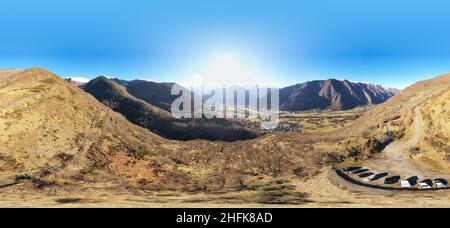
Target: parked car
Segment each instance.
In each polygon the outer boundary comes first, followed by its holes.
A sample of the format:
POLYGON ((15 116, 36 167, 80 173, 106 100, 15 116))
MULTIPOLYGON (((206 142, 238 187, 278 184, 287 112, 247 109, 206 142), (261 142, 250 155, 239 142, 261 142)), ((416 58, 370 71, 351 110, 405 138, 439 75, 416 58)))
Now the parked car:
POLYGON ((428 183, 424 182, 420 182, 419 185, 420 189, 431 189, 431 187, 428 183))
POLYGON ((349 172, 361 169, 363 167, 355 167, 351 166, 353 167, 348 167, 343 169, 344 172, 349 172))
POLYGON ((371 177, 370 181, 376 181, 385 177, 389 175, 389 173, 384 172, 386 173, 382 173, 376 174, 372 179, 371 177))
POLYGON ((419 180, 420 179, 416 176, 411 176, 413 177, 408 177, 410 178, 406 179, 410 184, 412 186, 418 185, 417 184, 419 180))
POLYGON ((386 178, 384 182, 384 184, 392 185, 393 184, 398 183, 401 177, 399 176, 391 176, 393 177, 386 178))
POLYGON ((442 180, 438 179, 435 179, 433 182, 437 189, 438 188, 447 188, 447 185, 444 184, 442 180))
POLYGON ((374 175, 374 173, 370 172, 366 172, 368 173, 363 173, 357 176, 361 177, 359 178, 364 178, 374 175))
POLYGON ((374 175, 371 175, 365 178, 364 181, 367 182, 373 181, 377 176, 377 174, 372 174, 374 175))
POLYGON ((358 170, 352 171, 349 173, 354 174, 361 174, 369 171, 369 169, 360 169, 358 170))
POLYGON ((407 180, 402 180, 401 183, 401 187, 404 188, 408 188, 412 187, 409 181, 407 180))

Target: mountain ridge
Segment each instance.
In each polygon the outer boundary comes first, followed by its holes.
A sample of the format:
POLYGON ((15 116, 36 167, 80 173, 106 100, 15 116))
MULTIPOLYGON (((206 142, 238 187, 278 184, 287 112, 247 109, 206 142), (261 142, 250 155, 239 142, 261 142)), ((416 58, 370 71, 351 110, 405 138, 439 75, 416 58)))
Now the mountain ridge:
POLYGON ((177 83, 163 82, 157 82, 142 80, 137 79, 129 81, 116 78, 112 78, 111 80, 125 87, 126 91, 130 94, 137 98, 141 99, 150 104, 170 112, 172 102, 178 97, 171 95, 171 88, 177 83))
POLYGON ((101 102, 112 109, 122 114, 131 122, 147 129, 165 138, 179 140, 191 140, 200 139, 229 141, 244 140, 252 139, 257 137, 262 134, 258 130, 252 129, 241 123, 235 121, 224 119, 177 119, 172 116, 171 113, 161 108, 148 103, 144 100, 139 99, 128 93, 126 87, 117 83, 116 80, 111 80, 105 77, 98 77, 82 87, 86 92, 92 95, 101 102))
POLYGON ((379 85, 368 83, 354 83, 347 80, 328 79, 326 80, 318 80, 301 83, 280 89, 280 110, 287 111, 303 111, 315 109, 345 110, 363 106, 379 104, 384 102, 394 95, 398 94, 398 90, 389 88, 385 88, 379 85))
MULTIPOLYGON (((319 80, 309 81, 281 88, 280 89, 280 110, 285 111, 305 111, 317 109, 344 110, 355 108, 361 106, 368 106, 382 103, 401 91, 394 88, 381 86, 374 83, 352 82, 348 80, 326 79, 328 80, 319 80)), ((129 81, 116 78, 110 79, 124 86, 128 93, 153 105, 170 112, 170 105, 177 97, 171 95, 171 87, 177 83, 161 82, 155 82, 143 80, 133 80, 129 81)), ((202 97, 207 100, 208 95, 202 97)))

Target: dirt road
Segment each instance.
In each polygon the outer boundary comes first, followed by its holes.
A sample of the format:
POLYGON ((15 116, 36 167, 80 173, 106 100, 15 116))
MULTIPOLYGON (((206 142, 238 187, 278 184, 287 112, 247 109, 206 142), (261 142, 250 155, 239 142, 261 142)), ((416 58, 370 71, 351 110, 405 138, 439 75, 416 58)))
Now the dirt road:
POLYGON ((420 179, 450 178, 447 176, 429 171, 426 170, 412 164, 409 157, 406 153, 408 149, 417 145, 422 137, 423 132, 422 121, 422 117, 420 111, 416 110, 415 113, 414 124, 414 133, 412 138, 405 142, 395 142, 386 147, 383 152, 383 157, 376 161, 365 165, 373 171, 380 173, 383 172, 387 172, 391 175, 399 175, 404 179, 409 177, 416 176, 420 179))

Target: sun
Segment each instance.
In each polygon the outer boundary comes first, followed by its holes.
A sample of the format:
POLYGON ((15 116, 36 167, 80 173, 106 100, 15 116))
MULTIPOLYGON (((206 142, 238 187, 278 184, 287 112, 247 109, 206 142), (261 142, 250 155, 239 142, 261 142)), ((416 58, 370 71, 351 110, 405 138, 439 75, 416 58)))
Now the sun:
POLYGON ((261 64, 257 57, 248 54, 246 55, 242 55, 234 51, 225 51, 223 52, 215 52, 218 54, 209 55, 198 65, 191 71, 191 76, 186 78, 179 83, 187 87, 212 86, 212 87, 221 86, 242 86, 246 87, 248 86, 252 87, 256 85, 270 87, 280 87, 276 77, 266 69, 270 64, 261 64))
POLYGON ((235 85, 248 84, 255 84, 255 80, 254 80, 256 72, 252 65, 240 57, 237 53, 233 52, 224 52, 213 57, 206 66, 206 67, 202 75, 203 77, 204 83, 213 84, 231 84, 235 85))

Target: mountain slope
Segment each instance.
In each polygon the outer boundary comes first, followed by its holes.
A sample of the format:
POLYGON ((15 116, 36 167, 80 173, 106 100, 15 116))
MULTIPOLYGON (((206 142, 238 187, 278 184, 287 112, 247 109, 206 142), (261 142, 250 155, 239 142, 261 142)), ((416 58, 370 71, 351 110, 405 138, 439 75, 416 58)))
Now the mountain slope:
POLYGON ((201 139, 214 140, 231 141, 251 139, 261 135, 256 129, 251 129, 237 122, 224 119, 176 119, 168 112, 159 108, 149 104, 142 100, 136 98, 128 93, 124 87, 104 77, 100 77, 93 80, 84 86, 84 90, 115 111, 121 113, 131 122, 148 129, 153 132, 166 138, 180 140, 186 140, 201 139))
POLYGON ((401 137, 406 134, 405 130, 411 125, 413 117, 414 109, 420 105, 424 104, 432 98, 450 89, 450 74, 446 74, 432 79, 418 82, 402 91, 397 95, 393 97, 384 103, 377 106, 369 110, 360 118, 356 121, 353 127, 356 131, 361 130, 367 134, 385 133, 386 129, 386 124, 389 128, 389 130, 393 132, 395 137, 401 137))
POLYGON ((377 85, 360 83, 355 83, 347 81, 341 81, 333 79, 307 82, 284 88, 280 90, 280 109, 286 111, 302 111, 314 109, 321 109, 344 110, 362 106, 383 103, 391 97, 398 93, 398 91, 394 89, 388 89, 377 85))
POLYGON ((450 88, 448 90, 431 98, 419 106, 423 119, 424 136, 419 144, 419 146, 409 151, 410 155, 414 162, 434 171, 442 173, 450 173, 450 88))
POLYGON ((354 133, 361 134, 365 137, 373 136, 386 136, 387 129, 394 140, 408 141, 418 135, 420 136, 418 145, 408 146, 408 151, 397 151, 400 155, 404 155, 406 165, 412 163, 411 167, 417 167, 421 170, 433 171, 437 173, 450 173, 450 95, 450 74, 446 74, 432 79, 418 82, 404 90, 399 94, 390 99, 386 102, 373 108, 365 113, 362 117, 357 120, 352 128, 354 133), (419 128, 412 120, 419 118, 419 128), (422 134, 417 134, 418 130, 422 134))
MULTIPOLYGON (((22 72, 8 79, 4 84, 0 85, 0 142, 2 146, 0 150, 0 173, 5 174, 35 173, 32 178, 44 178, 46 183, 69 183, 82 181, 95 183, 109 181, 129 181, 134 184, 144 176, 163 187, 162 178, 167 185, 173 182, 165 176, 175 172, 175 168, 166 167, 157 177, 153 173, 155 169, 160 169, 152 162, 179 150, 179 144, 164 139, 130 123, 121 115, 114 112, 77 87, 68 83, 63 79, 43 69, 33 68, 22 72)), ((179 181, 190 176, 182 171, 177 171, 179 175, 179 181)), ((189 183, 187 179, 181 182, 189 183)))
POLYGON ((178 97, 171 95, 171 90, 174 84, 175 83, 160 83, 142 80, 137 80, 129 81, 117 79, 113 79, 111 80, 125 87, 127 92, 133 96, 146 102, 152 105, 160 108, 167 111, 170 111, 172 102, 178 97))

